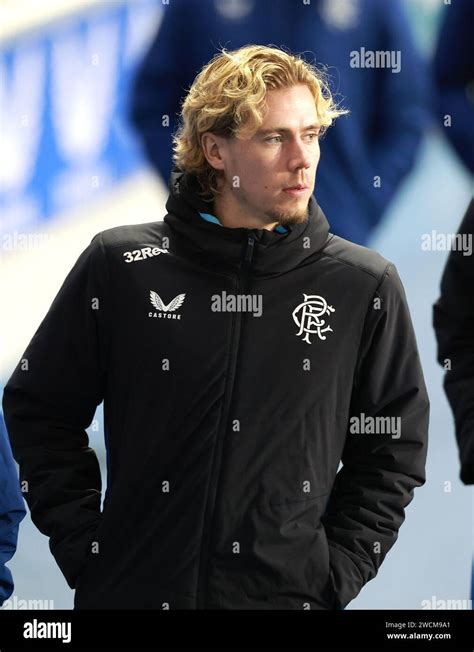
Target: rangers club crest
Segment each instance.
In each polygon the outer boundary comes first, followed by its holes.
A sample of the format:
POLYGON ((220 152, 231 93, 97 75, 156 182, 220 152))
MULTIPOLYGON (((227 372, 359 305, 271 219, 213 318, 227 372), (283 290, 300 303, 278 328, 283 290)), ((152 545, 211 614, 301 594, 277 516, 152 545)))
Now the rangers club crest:
POLYGON ((329 305, 325 299, 318 295, 310 295, 303 293, 304 301, 296 307, 292 314, 294 320, 299 329, 297 336, 304 334, 303 340, 311 344, 309 337, 310 334, 315 334, 322 340, 326 340, 326 335, 322 334, 331 330, 332 333, 332 328, 326 324, 326 320, 321 317, 328 315, 336 311, 333 307, 329 305))

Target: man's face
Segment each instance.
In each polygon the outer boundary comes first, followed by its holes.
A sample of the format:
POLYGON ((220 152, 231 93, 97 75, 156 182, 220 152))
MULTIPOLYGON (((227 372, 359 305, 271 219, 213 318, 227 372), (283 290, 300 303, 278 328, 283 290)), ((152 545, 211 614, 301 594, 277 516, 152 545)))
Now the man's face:
POLYGON ((302 84, 289 88, 268 91, 266 98, 268 111, 261 127, 253 137, 245 140, 234 138, 224 140, 220 150, 226 181, 226 191, 232 195, 232 202, 248 215, 255 215, 265 223, 278 222, 284 225, 299 223, 305 221, 308 215, 307 206, 315 185, 316 171, 320 156, 319 139, 319 124, 314 99, 308 87, 302 84), (301 184, 307 187, 301 192, 293 193, 283 190, 301 184))

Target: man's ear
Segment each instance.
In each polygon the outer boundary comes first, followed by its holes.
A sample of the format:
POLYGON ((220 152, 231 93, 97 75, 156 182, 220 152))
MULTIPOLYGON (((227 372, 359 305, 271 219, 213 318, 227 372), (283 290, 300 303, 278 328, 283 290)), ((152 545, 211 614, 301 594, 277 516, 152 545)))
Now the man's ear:
POLYGON ((204 155, 210 166, 217 170, 224 170, 224 161, 222 157, 223 151, 225 147, 225 139, 208 131, 201 135, 201 145, 204 155))

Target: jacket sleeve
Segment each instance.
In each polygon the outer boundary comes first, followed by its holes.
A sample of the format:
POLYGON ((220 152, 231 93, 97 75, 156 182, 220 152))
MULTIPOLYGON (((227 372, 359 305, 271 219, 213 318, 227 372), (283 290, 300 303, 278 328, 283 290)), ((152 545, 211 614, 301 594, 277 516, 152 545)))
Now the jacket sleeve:
POLYGON ((399 529, 405 518, 405 508, 412 501, 414 488, 424 484, 428 434, 429 404, 414 333, 404 291, 395 267, 389 263, 366 315, 353 385, 347 434, 341 461, 343 465, 336 477, 323 521, 326 529, 330 554, 330 577, 339 607, 345 607, 359 592, 366 583, 375 577, 384 558, 397 539, 399 529), (368 427, 353 427, 371 417, 379 424, 373 435, 368 427))
POLYGON ((11 448, 3 426, 3 418, 0 414, 0 607, 12 593, 14 586, 11 572, 5 564, 12 558, 16 550, 18 537, 19 525, 26 513, 11 448))
MULTIPOLYGON (((451 249, 441 282, 441 294, 433 308, 433 324, 438 345, 437 360, 446 369, 444 379, 444 388, 453 413, 461 468, 460 479, 466 485, 474 485, 474 291, 474 266, 471 253, 467 255, 460 249, 451 249)), ((468 208, 458 232, 460 236, 467 236, 471 238, 471 248, 474 229, 474 198, 468 208)))
POLYGON ((42 321, 5 387, 3 398, 4 415, 14 457, 19 465, 20 477, 33 522, 41 532, 49 537, 50 549, 70 587, 74 588, 76 579, 89 551, 89 546, 101 517, 101 479, 99 463, 95 453, 90 447, 86 429, 91 423, 97 407, 103 400, 107 357, 106 336, 107 296, 106 291, 108 277, 101 234, 97 234, 79 257, 63 283, 48 312, 42 321))

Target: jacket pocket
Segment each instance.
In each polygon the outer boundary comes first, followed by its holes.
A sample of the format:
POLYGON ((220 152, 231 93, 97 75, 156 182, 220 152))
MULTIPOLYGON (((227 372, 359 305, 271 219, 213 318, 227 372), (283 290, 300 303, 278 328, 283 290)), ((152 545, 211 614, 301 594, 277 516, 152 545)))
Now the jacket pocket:
POLYGON ((311 609, 337 609, 337 597, 331 572, 329 547, 325 529, 321 521, 328 498, 327 489, 324 493, 302 501, 288 501, 275 504, 259 502, 250 513, 251 518, 248 530, 253 538, 252 550, 258 561, 257 567, 262 570, 262 582, 269 577, 268 593, 288 601, 289 608, 302 608, 305 603, 309 603, 311 609))
POLYGON ((297 506, 300 503, 302 507, 306 503, 317 501, 328 495, 327 489, 322 487, 317 487, 308 492, 308 494, 305 498, 300 498, 296 495, 285 495, 280 492, 273 492, 270 496, 270 498, 267 502, 268 506, 275 507, 280 506, 293 505, 297 506))

